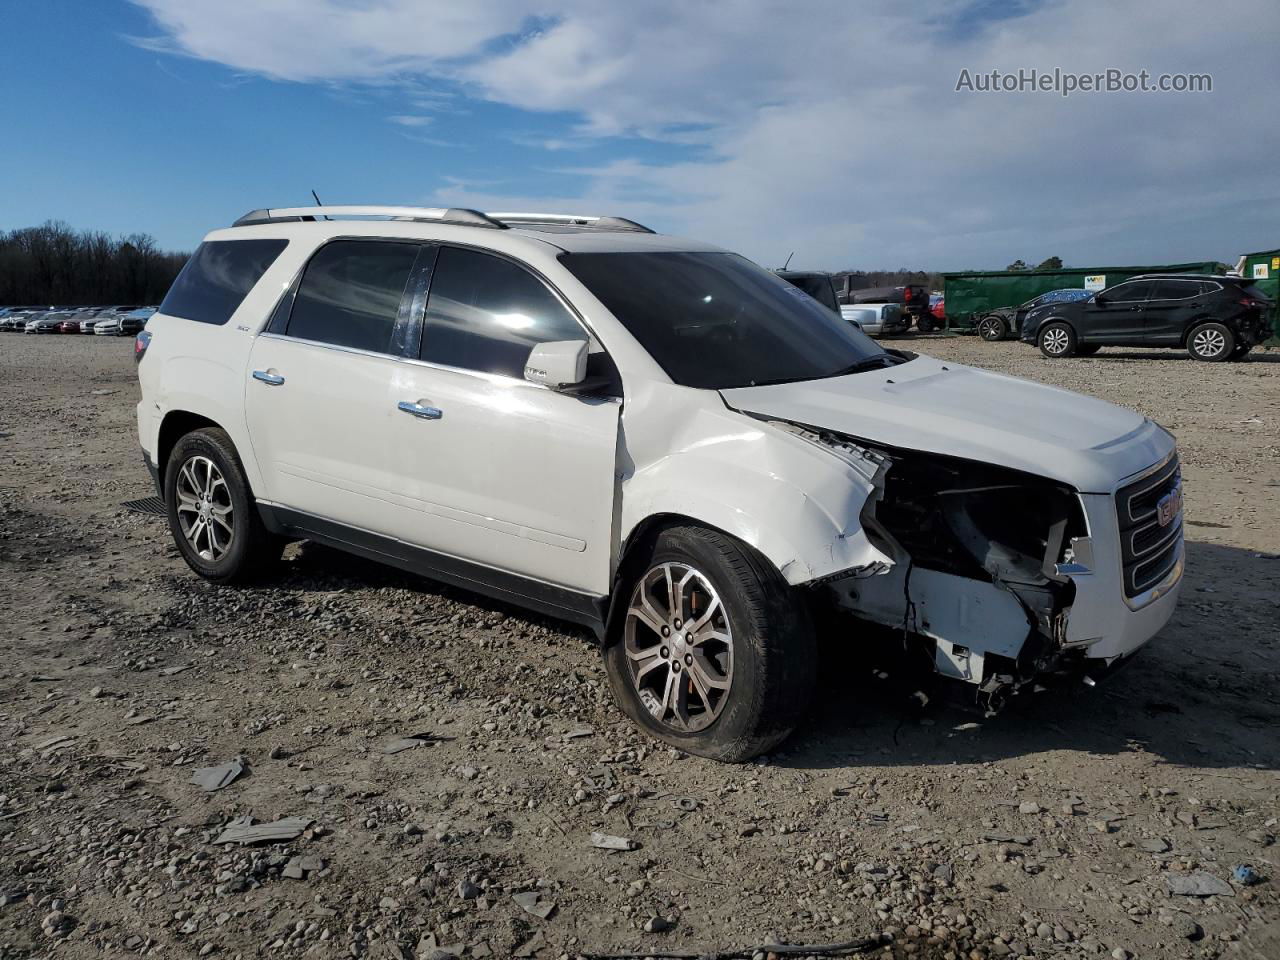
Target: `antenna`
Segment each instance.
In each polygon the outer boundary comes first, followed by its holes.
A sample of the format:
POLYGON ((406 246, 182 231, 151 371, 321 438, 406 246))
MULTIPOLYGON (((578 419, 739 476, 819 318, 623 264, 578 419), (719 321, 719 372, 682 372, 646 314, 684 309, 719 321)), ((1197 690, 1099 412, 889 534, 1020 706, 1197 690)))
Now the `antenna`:
MULTIPOLYGON (((317 207, 321 207, 323 205, 315 190, 313 189, 310 191, 316 203, 317 207)), ((327 220, 332 219, 326 216, 325 219, 327 220)))
POLYGON ((787 270, 789 265, 790 261, 794 255, 794 250, 788 257, 781 270, 787 270))

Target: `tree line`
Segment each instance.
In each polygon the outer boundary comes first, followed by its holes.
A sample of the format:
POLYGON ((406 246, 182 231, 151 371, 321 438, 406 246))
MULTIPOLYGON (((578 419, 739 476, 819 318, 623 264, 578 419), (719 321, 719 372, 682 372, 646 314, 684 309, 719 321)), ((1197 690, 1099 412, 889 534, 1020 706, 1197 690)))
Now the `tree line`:
POLYGON ((150 235, 137 233, 116 237, 101 231, 79 231, 60 221, 49 221, 42 225, 0 232, 0 305, 55 305, 62 306, 127 304, 158 305, 190 254, 161 251, 150 235))

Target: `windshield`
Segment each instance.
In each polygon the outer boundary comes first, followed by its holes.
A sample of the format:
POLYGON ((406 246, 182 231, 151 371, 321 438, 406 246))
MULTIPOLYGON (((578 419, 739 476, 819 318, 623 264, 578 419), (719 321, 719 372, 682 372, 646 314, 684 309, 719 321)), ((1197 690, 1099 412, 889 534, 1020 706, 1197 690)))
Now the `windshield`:
POLYGON ((872 339, 796 287, 736 254, 695 252, 627 253, 577 253, 561 255, 561 263, 612 312, 677 384, 695 388, 722 389, 837 376, 872 358, 892 359, 872 339))

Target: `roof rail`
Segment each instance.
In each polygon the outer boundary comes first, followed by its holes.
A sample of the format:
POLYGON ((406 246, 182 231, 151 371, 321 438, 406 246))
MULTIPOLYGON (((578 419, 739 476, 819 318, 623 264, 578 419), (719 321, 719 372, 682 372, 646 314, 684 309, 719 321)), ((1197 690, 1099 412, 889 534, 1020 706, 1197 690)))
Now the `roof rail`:
POLYGON ((427 221, 507 230, 507 225, 476 210, 461 208, 431 208, 404 206, 340 205, 306 207, 262 208, 253 210, 236 220, 233 227, 273 223, 310 221, 335 218, 369 219, 382 218, 415 221, 427 221))
POLYGON ((608 216, 514 212, 489 212, 484 215, 491 219, 507 225, 534 224, 549 224, 569 226, 578 226, 614 232, 629 232, 656 233, 652 229, 627 218, 608 216))

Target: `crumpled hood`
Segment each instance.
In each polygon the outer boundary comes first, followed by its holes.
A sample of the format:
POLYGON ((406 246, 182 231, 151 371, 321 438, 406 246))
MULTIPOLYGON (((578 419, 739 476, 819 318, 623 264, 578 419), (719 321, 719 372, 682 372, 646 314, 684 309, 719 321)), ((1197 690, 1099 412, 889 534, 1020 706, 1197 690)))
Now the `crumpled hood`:
POLYGON ((1072 392, 923 356, 895 367, 828 379, 720 391, 732 409, 764 417, 781 419, 903 449, 923 451, 1001 465, 1066 483, 1081 492, 1108 493, 1123 479, 1163 459, 1174 447, 1174 439, 1155 423, 1130 410, 1072 392))

